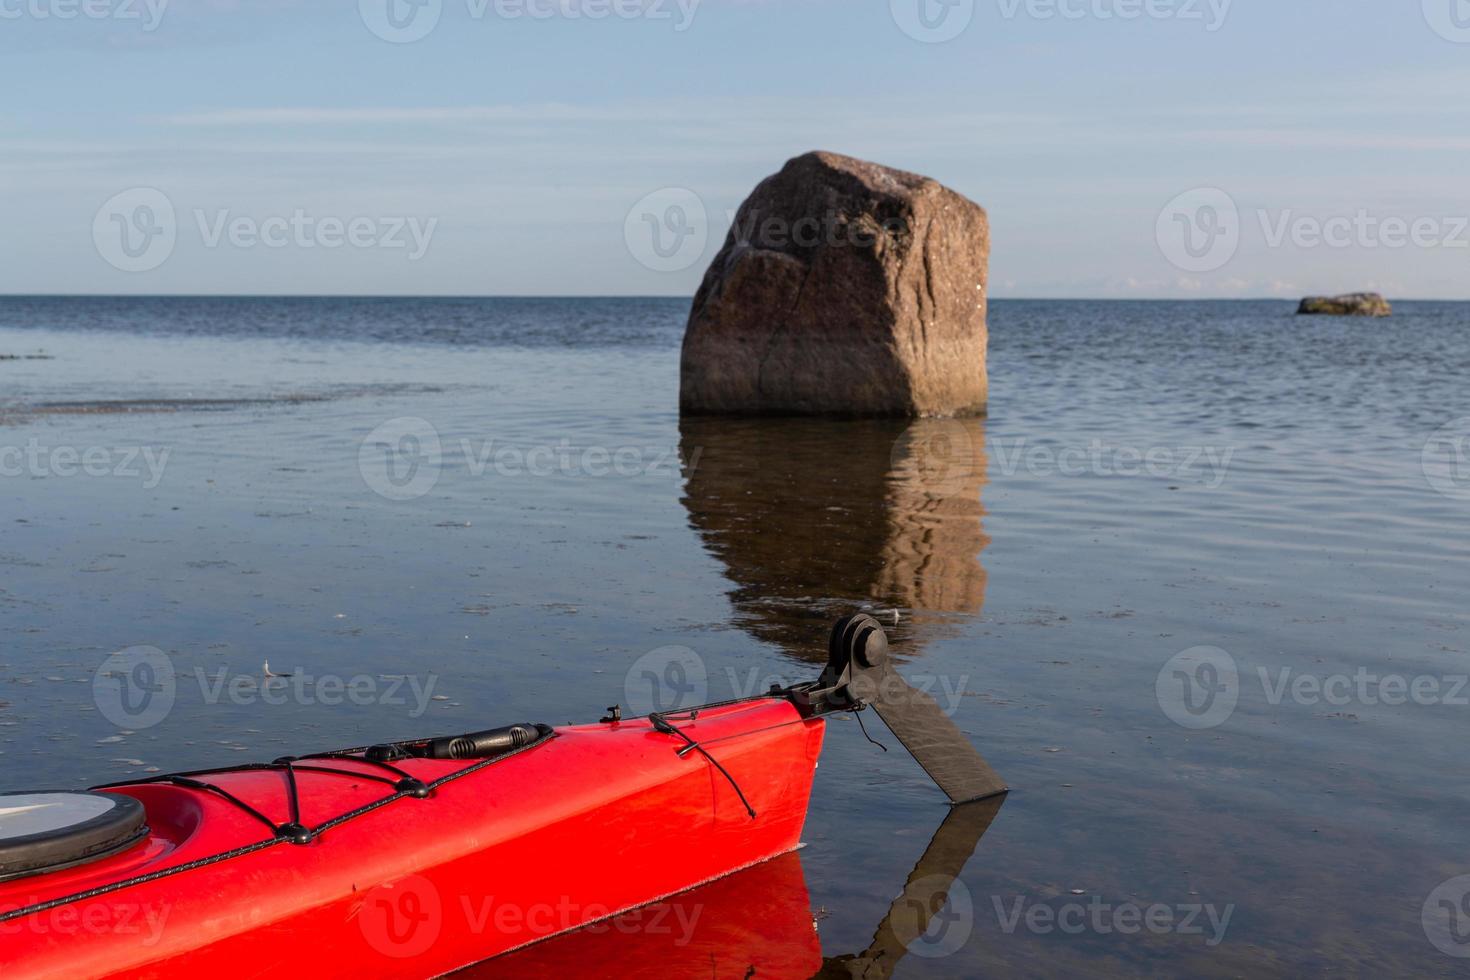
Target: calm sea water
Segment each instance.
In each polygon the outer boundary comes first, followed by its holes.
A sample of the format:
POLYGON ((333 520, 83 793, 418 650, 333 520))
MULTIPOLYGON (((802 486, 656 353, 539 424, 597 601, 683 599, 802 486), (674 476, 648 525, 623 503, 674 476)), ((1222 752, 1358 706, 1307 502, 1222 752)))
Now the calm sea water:
MULTIPOLYGON (((888 617, 905 674, 931 688, 1014 788, 1000 812, 946 820, 942 797, 904 754, 874 749, 848 719, 832 725, 800 859, 765 870, 762 952, 810 943, 813 912, 830 975, 1301 974, 1458 975, 1470 941, 1470 806, 1466 774, 1470 491, 1470 304, 1400 303, 1392 320, 1295 319, 1290 303, 994 302, 991 417, 973 422, 683 422, 677 417, 678 345, 688 304, 672 300, 8 299, 0 300, 0 356, 0 417, 0 791, 62 786, 522 720, 589 721, 615 701, 646 710, 657 698, 721 698, 815 675, 831 618, 858 606, 888 617), (95 678, 110 653, 142 645, 166 652, 178 683, 168 712, 119 725, 95 678), (905 951, 889 905, 953 873, 946 908, 905 951), (264 661, 311 682, 269 699, 258 684, 264 661), (359 682, 347 698, 321 678, 359 682)), ((632 963, 649 948, 671 976, 697 950, 701 976, 744 977, 753 964, 747 895, 731 885, 699 898, 701 937, 662 953, 647 935, 563 940, 482 973, 550 974, 583 943, 632 963)))

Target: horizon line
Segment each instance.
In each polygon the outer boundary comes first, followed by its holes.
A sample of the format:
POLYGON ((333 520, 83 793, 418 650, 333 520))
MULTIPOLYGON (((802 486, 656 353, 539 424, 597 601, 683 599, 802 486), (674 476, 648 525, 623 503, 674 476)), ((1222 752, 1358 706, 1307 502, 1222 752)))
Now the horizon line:
MULTIPOLYGON (((691 294, 515 293, 477 294, 437 293, 112 293, 105 292, 32 293, 0 291, 0 300, 13 299, 302 299, 465 300, 520 299, 562 300, 579 299, 622 300, 694 300, 691 294)), ((1297 303, 1301 300, 1278 296, 1146 296, 1130 297, 1108 296, 1036 296, 1006 295, 986 297, 988 301, 1025 302, 1268 302, 1297 303)), ((1458 298, 1385 296, 1392 302, 1427 302, 1460 303, 1470 302, 1470 297, 1458 298)), ((1304 294, 1302 298, 1319 295, 1330 296, 1336 293, 1304 294)))

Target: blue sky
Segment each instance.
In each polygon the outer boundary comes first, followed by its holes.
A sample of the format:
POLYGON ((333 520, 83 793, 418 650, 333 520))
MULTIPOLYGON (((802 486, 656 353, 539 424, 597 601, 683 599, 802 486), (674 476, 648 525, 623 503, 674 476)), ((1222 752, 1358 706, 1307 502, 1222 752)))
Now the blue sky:
POLYGON ((1399 298, 1470 298, 1470 0, 950 0, 667 0, 419 0, 391 0, 410 43, 388 41, 387 0, 0 0, 0 203, 0 293, 691 294, 729 225, 728 215, 756 182, 800 151, 826 148, 929 174, 986 206, 993 224, 992 295, 1078 297, 1290 296, 1376 287, 1399 298), (697 231, 671 256, 650 251, 645 213, 663 227, 697 231), (635 16, 589 16, 617 5, 635 16))

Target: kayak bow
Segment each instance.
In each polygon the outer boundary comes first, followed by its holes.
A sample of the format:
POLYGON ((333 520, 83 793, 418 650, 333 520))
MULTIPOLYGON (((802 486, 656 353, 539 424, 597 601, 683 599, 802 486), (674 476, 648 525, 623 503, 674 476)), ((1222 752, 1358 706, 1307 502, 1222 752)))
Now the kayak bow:
POLYGON ((0 795, 0 947, 6 980, 38 978, 345 975, 365 977, 436 976, 648 905, 794 850, 799 844, 827 714, 873 708, 954 803, 1000 795, 1006 787, 931 698, 906 684, 887 662, 887 638, 874 619, 861 615, 839 621, 831 637, 828 664, 818 681, 735 701, 627 720, 616 708, 599 724, 558 728, 536 725, 279 759, 272 763, 163 776, 76 793, 0 795))

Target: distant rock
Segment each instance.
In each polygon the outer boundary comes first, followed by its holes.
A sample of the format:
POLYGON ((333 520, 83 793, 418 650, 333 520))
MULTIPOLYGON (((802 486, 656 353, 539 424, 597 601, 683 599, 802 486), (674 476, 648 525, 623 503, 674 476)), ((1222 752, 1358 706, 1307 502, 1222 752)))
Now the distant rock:
POLYGON ((1375 293, 1356 293, 1334 297, 1310 297, 1303 300, 1298 311, 1298 315, 1322 315, 1385 317, 1392 315, 1391 305, 1382 295, 1375 293))
POLYGON ((989 248, 988 217, 980 206, 926 177, 820 151, 795 158, 756 188, 738 211, 732 230, 696 295, 684 341, 681 372, 681 409, 686 414, 940 417, 984 414, 987 400, 986 288, 989 248))

